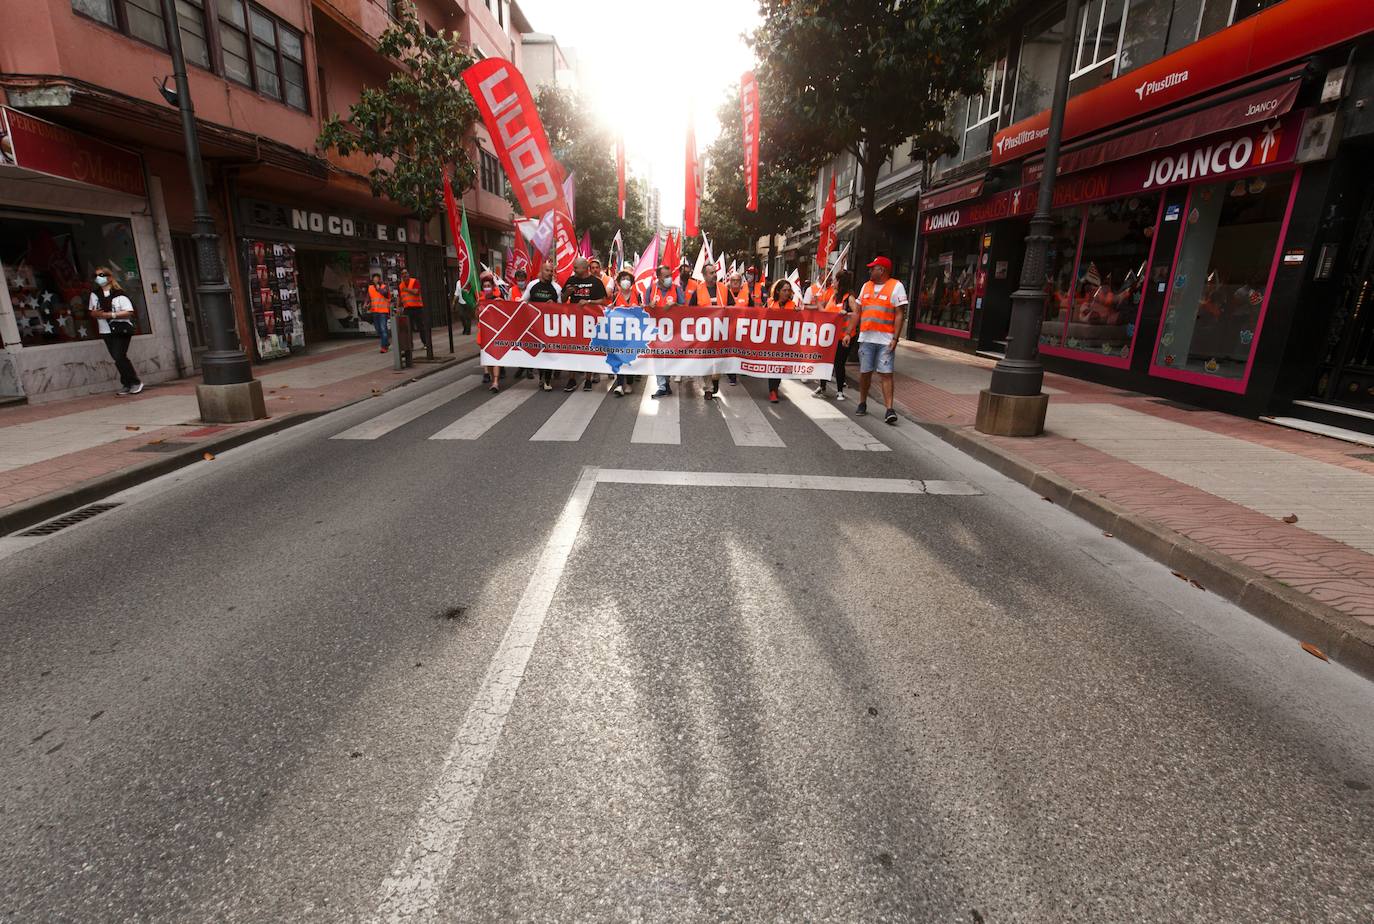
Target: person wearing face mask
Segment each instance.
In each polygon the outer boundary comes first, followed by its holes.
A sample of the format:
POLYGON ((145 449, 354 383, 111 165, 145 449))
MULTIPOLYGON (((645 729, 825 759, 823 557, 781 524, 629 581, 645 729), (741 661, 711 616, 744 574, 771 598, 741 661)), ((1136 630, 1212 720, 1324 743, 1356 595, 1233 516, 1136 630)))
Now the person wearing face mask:
MULTIPOLYGON (((775 284, 772 291, 772 297, 768 305, 769 310, 790 310, 799 311, 804 307, 796 301, 791 284, 785 279, 780 279, 775 284)), ((781 378, 769 378, 767 382, 770 403, 778 403, 780 399, 779 394, 781 378)))
POLYGON ((764 282, 760 277, 757 267, 751 266, 745 271, 744 284, 748 289, 754 305, 759 306, 765 305, 767 300, 764 293, 764 282))
MULTIPOLYGON (((725 304, 728 289, 717 279, 717 266, 707 262, 703 267, 703 281, 696 282, 686 297, 686 305, 696 307, 721 306, 725 304)), ((709 376, 702 376, 702 385, 703 397, 707 400, 713 400, 719 392, 720 373, 716 373, 709 376)))
MULTIPOLYGON (((557 302, 561 300, 561 290, 554 280, 554 267, 552 263, 546 262, 540 266, 539 278, 524 291, 523 295, 526 300, 532 303, 557 302)), ((542 391, 553 391, 554 369, 541 369, 539 374, 542 391)))
POLYGON ((89 300, 90 315, 97 319, 98 330, 117 369, 121 383, 121 389, 115 393, 121 396, 140 393, 144 386, 127 354, 136 326, 134 306, 108 268, 102 267, 96 269, 94 277, 95 286, 89 300))
MULTIPOLYGON (((743 277, 739 272, 731 272, 728 278, 723 299, 721 303, 724 307, 739 308, 751 308, 757 306, 750 289, 745 285, 743 277)), ((738 374, 727 374, 727 379, 730 385, 734 386, 738 384, 738 374)))
POLYGON ((389 322, 392 296, 389 287, 385 285, 380 272, 373 272, 371 276, 371 282, 368 288, 369 304, 369 315, 379 338, 380 352, 385 353, 389 351, 389 322))
POLYGON ((700 283, 692 276, 692 268, 684 258, 679 265, 677 274, 678 282, 684 293, 685 300, 685 304, 692 304, 691 299, 700 283))
MULTIPOLYGON (((657 277, 649 292, 647 303, 650 307, 665 308, 680 306, 685 303, 685 293, 677 283, 670 268, 666 265, 660 265, 657 269, 657 277)), ((650 397, 656 399, 671 395, 670 377, 666 375, 656 375, 657 389, 650 397)))
MULTIPOLYGON (((500 298, 494 278, 488 273, 483 273, 481 277, 478 305, 479 316, 482 306, 500 298)), ((484 369, 483 383, 489 385, 489 390, 493 393, 499 392, 499 384, 502 368, 494 364, 484 369)))
MULTIPOLYGON (((617 276, 614 287, 614 295, 609 305, 614 308, 632 307, 641 305, 642 301, 639 291, 634 287, 634 273, 629 270, 622 270, 617 276)), ((617 397, 623 396, 631 391, 632 377, 619 372, 615 377, 612 393, 617 397)))

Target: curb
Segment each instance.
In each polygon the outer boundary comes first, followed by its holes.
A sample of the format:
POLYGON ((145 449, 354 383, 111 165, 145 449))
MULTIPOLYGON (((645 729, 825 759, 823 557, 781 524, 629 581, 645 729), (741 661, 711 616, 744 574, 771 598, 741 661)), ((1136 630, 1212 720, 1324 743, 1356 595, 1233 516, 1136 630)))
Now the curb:
POLYGON ((1298 640, 1318 646, 1330 659, 1369 679, 1374 680, 1374 628, 1181 534, 1134 513, 1096 493, 1081 488, 1052 471, 1039 468, 1021 456, 993 444, 968 429, 912 419, 914 423, 968 455, 1025 486, 1113 536, 1298 640))
MULTIPOLYGON (((185 448, 134 466, 93 478, 45 496, 0 510, 0 537, 7 536, 85 505, 202 460, 205 452, 217 454, 318 418, 377 396, 369 394, 320 411, 294 412, 269 419, 260 425, 192 444, 185 448)), ((449 359, 413 366, 411 377, 388 388, 382 394, 432 375, 473 358, 456 355, 449 359)))

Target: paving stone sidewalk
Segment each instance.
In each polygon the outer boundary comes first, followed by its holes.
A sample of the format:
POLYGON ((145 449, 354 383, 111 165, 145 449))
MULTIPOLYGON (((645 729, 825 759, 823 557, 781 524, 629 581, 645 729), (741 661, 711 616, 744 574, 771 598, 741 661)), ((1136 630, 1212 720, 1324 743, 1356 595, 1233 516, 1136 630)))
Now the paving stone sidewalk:
MULTIPOLYGON (((160 455, 212 446, 236 435, 287 425, 295 418, 313 416, 390 389, 447 366, 448 329, 435 329, 436 363, 422 362, 423 350, 417 350, 415 366, 398 371, 392 369, 393 353, 382 354, 374 341, 326 341, 308 354, 254 367, 255 376, 262 381, 269 420, 242 424, 207 425, 199 420, 195 391, 197 377, 147 387, 141 395, 124 397, 102 394, 51 403, 0 407, 0 519, 19 508, 141 466, 160 455)), ((477 354, 475 338, 455 333, 453 359, 464 360, 477 354)))
POLYGON ((949 428, 1099 495, 1142 518, 1173 531, 1369 626, 1374 626, 1374 457, 1366 447, 1052 374, 1046 376, 1045 389, 1052 395, 1044 437, 1029 439, 986 437, 973 430, 978 392, 987 384, 994 361, 925 344, 904 344, 898 353, 896 401, 910 418, 949 428))

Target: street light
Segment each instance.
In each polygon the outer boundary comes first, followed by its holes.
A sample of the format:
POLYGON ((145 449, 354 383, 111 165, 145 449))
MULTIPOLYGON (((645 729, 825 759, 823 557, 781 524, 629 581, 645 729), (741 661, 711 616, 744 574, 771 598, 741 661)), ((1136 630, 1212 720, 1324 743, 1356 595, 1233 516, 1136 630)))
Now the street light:
POLYGON ((1082 0, 1066 0, 1064 36, 1060 51, 1036 210, 1030 222, 1019 287, 1013 294, 1006 354, 994 369, 989 388, 981 391, 975 425, 978 432, 1006 436, 1036 436, 1043 431, 1049 396, 1042 393, 1044 369, 1039 357, 1038 346, 1044 303, 1044 277, 1052 225, 1050 218, 1072 56, 1072 39, 1082 0))
POLYGON ((181 43, 175 0, 162 0, 163 17, 166 22, 175 89, 175 103, 180 111, 193 204, 193 230, 199 281, 197 292, 209 339, 209 349, 202 358, 202 383, 196 387, 201 419, 207 422, 226 423, 267 418, 261 382, 253 378, 250 362, 240 346, 233 315, 230 292, 219 250, 219 238, 209 208, 197 130, 181 43))

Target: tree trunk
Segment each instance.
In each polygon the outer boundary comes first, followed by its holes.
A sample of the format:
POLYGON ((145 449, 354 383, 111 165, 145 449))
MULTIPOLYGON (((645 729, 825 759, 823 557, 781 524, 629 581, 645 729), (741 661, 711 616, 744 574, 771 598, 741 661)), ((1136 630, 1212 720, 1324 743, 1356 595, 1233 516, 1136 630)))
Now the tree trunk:
POLYGON ((767 265, 762 269, 761 278, 765 279, 770 286, 773 282, 772 275, 774 265, 776 257, 776 233, 770 232, 768 236, 768 252, 767 265))
POLYGON ((886 152, 870 145, 865 150, 861 163, 862 173, 862 186, 859 207, 861 221, 856 237, 854 249, 855 254, 854 267, 862 267, 882 252, 885 237, 877 219, 875 206, 878 169, 886 158, 886 152))

